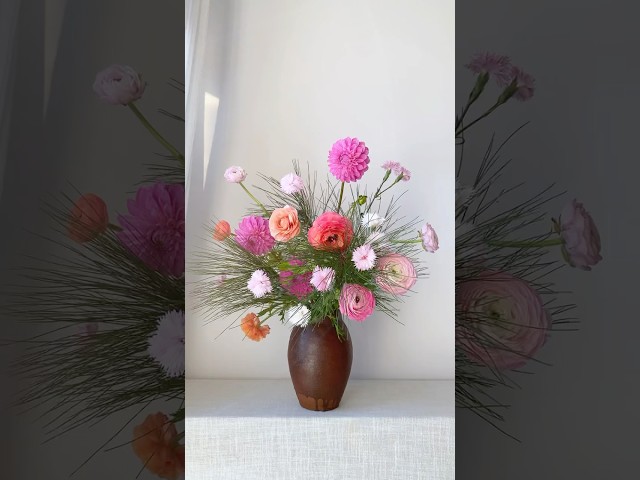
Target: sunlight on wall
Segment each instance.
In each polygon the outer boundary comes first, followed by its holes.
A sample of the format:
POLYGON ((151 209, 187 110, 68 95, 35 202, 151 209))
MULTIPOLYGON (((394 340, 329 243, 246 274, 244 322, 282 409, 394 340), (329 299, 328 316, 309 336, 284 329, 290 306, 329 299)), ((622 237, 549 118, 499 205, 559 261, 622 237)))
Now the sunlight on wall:
POLYGON ((219 103, 219 99, 213 95, 205 91, 204 128, 203 137, 204 141, 203 148, 204 155, 203 160, 204 167, 203 178, 203 187, 205 186, 214 136, 219 103))

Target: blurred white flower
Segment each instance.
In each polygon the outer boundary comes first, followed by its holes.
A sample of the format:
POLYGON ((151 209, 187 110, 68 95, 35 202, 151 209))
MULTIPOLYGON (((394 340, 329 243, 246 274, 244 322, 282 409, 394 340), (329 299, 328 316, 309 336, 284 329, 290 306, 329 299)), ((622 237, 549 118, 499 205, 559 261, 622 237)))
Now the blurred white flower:
POLYGON ((308 323, 309 319, 308 317, 309 313, 309 309, 305 306, 299 303, 297 306, 291 308, 285 312, 285 317, 286 321, 293 324, 298 326, 303 327, 308 323))
POLYGON ((362 225, 367 228, 375 229, 382 225, 385 220, 385 218, 381 216, 376 213, 365 213, 362 218, 362 225))
POLYGON ((149 343, 148 352, 151 357, 162 366, 167 375, 171 377, 177 377, 183 375, 185 370, 185 317, 183 311, 171 311, 160 317, 157 328, 153 335, 149 338, 149 343))

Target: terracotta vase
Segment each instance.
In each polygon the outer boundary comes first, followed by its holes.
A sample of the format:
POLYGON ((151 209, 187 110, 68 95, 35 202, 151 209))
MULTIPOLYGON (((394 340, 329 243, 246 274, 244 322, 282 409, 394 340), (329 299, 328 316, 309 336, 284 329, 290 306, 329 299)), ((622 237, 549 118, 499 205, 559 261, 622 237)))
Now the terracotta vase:
POLYGON ((339 323, 346 335, 342 340, 337 336, 336 329, 329 318, 325 318, 319 324, 305 327, 294 326, 291 332, 288 349, 288 360, 291 379, 300 404, 305 409, 317 411, 329 411, 338 407, 346 387, 350 374, 352 362, 352 344, 349 332, 341 317, 338 315, 339 323))

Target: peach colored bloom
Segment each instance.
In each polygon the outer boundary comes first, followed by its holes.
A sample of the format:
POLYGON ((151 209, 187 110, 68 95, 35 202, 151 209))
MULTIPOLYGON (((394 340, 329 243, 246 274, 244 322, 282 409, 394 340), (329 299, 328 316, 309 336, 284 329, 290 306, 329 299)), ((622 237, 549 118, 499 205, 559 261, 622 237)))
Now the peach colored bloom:
POLYGON ((172 480, 176 480, 184 476, 185 468, 184 445, 178 443, 178 434, 175 426, 164 413, 159 412, 147 416, 143 423, 134 428, 132 447, 134 452, 149 471, 161 478, 172 480))
POLYGON ((334 212, 325 212, 316 218, 308 232, 308 240, 311 246, 319 250, 342 251, 346 250, 349 246, 353 237, 353 226, 349 219, 334 212))
POLYGON ((91 241, 106 231, 109 225, 109 221, 107 207, 106 203, 98 196, 92 193, 88 193, 81 196, 75 203, 71 211, 68 227, 68 234, 71 239, 79 243, 91 241))
POLYGON ((275 238, 277 241, 286 242, 297 236, 300 232, 300 224, 297 211, 295 208, 288 206, 274 210, 269 220, 269 227, 271 236, 275 238))
POLYGON ((225 220, 221 220, 216 223, 214 230, 213 235, 214 240, 221 241, 230 236, 231 230, 230 224, 225 220))
POLYGON ((398 254, 389 254, 379 259, 376 268, 381 272, 376 278, 377 284, 385 291, 396 295, 405 294, 412 288, 416 281, 417 277, 415 269, 412 262, 405 256, 398 254))
POLYGON ((260 321, 256 314, 250 313, 245 316, 241 322, 241 328, 247 337, 252 340, 257 342, 265 338, 270 332, 270 327, 267 325, 260 325, 260 321))

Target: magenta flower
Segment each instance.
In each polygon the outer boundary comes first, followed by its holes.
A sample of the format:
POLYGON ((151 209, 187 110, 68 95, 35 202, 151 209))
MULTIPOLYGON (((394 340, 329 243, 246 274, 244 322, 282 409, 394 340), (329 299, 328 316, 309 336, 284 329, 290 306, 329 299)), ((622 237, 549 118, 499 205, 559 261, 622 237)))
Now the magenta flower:
POLYGON ((226 169, 224 176, 225 180, 230 183, 239 183, 245 180, 247 175, 246 171, 241 167, 237 166, 233 166, 226 169))
MULTIPOLYGON (((312 276, 312 272, 297 274, 291 271, 281 271, 279 274, 280 283, 285 290, 300 299, 308 295, 314 291, 310 283, 312 276)), ((292 258, 287 261, 291 266, 302 266, 305 264, 302 260, 295 258, 292 258)))
POLYGON ((290 173, 281 178, 280 184, 282 191, 287 194, 290 195, 300 192, 304 187, 303 179, 294 173, 290 173))
POLYGON ((148 354, 157 362, 161 365, 167 376, 172 377, 178 377, 184 375, 185 369, 185 316, 183 311, 171 311, 162 316, 159 321, 158 326, 155 332, 149 339, 148 354))
POLYGON ((368 169, 368 165, 370 161, 368 154, 369 150, 366 146, 364 142, 360 142, 357 138, 353 138, 347 137, 334 143, 329 153, 328 162, 330 172, 339 180, 343 182, 353 182, 359 180, 368 169))
POLYGON ((439 247, 439 240, 437 235, 435 231, 432 226, 427 222, 421 229, 419 233, 421 238, 424 250, 430 253, 434 253, 439 247))
POLYGON ((121 105, 125 106, 137 100, 142 97, 145 89, 146 83, 142 80, 142 76, 135 71, 132 67, 124 65, 112 65, 97 74, 93 87, 94 91, 101 100, 112 105, 121 105))
POLYGON ((508 85, 512 80, 512 76, 511 65, 509 57, 487 52, 473 54, 469 63, 464 66, 477 74, 486 73, 493 77, 497 84, 502 87, 508 85))
POLYGON ((599 232, 592 218, 581 203, 574 199, 563 208, 560 218, 560 234, 563 240, 562 251, 564 257, 571 266, 586 270, 591 270, 591 266, 596 264, 603 259, 600 254, 601 244, 599 232))
POLYGON ((275 239, 271 236, 269 226, 269 220, 258 216, 249 216, 243 218, 236 230, 235 235, 236 242, 246 250, 255 255, 262 255, 268 253, 273 247, 275 243, 275 239))
POLYGON ((266 294, 272 292, 272 285, 270 280, 266 273, 262 270, 257 270, 253 272, 251 277, 247 283, 247 288, 253 293, 256 298, 261 298, 266 294))
POLYGON ((360 322, 364 320, 373 313, 376 303, 373 293, 366 287, 356 284, 344 284, 339 299, 339 308, 340 312, 353 320, 360 322))
POLYGON ((535 81, 534 77, 517 67, 513 66, 511 72, 511 82, 515 79, 517 83, 517 90, 513 96, 517 99, 521 101, 526 101, 533 97, 534 93, 534 87, 535 81))
POLYGON ((137 192, 135 198, 128 201, 128 215, 120 215, 118 219, 122 230, 116 234, 124 246, 152 269, 164 274, 180 277, 184 274, 185 264, 185 193, 183 185, 157 183, 150 186, 141 187, 137 192))
POLYGON ((352 256, 352 260, 358 270, 362 271, 369 270, 375 265, 376 255, 373 249, 370 245, 366 244, 355 249, 352 256))
POLYGON ((310 282, 318 291, 325 292, 332 288, 335 277, 335 270, 330 267, 323 267, 316 266, 313 271, 311 276, 310 282))

